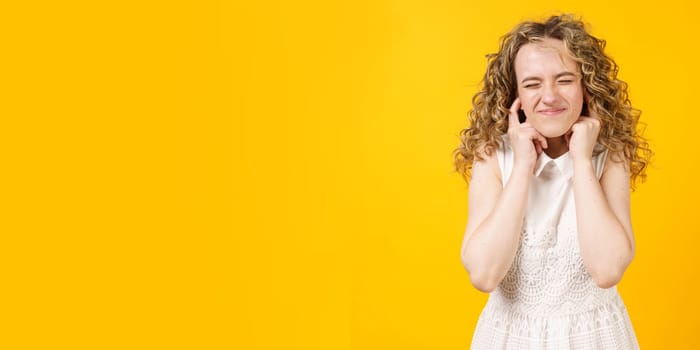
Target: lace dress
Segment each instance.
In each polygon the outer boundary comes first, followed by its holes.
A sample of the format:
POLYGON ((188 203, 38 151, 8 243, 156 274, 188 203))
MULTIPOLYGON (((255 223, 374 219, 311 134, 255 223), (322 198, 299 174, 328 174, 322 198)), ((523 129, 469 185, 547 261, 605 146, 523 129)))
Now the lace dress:
MULTIPOLYGON (((520 244, 515 258, 509 271, 499 285, 490 295, 488 301, 480 315, 472 340, 471 349, 638 349, 639 347, 627 310, 616 288, 600 289, 595 283, 584 267, 578 245, 575 210, 572 185, 573 165, 568 153, 553 159, 542 153, 538 159, 531 184, 520 244)), ((505 184, 510 175, 513 162, 513 154, 505 134, 502 144, 496 153, 505 184)), ((607 151, 603 151, 592 159, 596 175, 600 178, 607 151)))

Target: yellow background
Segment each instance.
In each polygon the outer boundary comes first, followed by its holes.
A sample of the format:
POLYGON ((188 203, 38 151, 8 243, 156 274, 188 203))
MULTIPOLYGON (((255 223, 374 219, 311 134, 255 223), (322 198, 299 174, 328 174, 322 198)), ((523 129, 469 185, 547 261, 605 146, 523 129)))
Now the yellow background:
POLYGON ((453 171, 451 154, 485 67, 484 55, 497 49, 498 38, 519 21, 565 11, 582 15, 596 35, 608 40, 608 51, 621 66, 620 76, 630 84, 631 100, 641 111, 656 158, 648 180, 632 195, 637 254, 619 287, 643 349, 691 349, 700 347, 700 303, 695 258, 700 230, 697 225, 698 120, 696 87, 699 80, 697 6, 672 0, 647 6, 640 2, 478 1, 241 2, 207 1, 46 2, 2 7, 0 24, 2 40, 1 109, 2 198, 0 256, 0 349, 135 349, 466 349, 486 296, 472 288, 458 256, 467 214, 467 184, 453 171))

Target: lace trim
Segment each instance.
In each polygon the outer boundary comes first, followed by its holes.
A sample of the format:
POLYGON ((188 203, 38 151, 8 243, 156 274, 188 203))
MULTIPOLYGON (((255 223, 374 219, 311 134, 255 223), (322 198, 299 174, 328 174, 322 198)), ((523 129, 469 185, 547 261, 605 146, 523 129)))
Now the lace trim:
POLYGON ((521 243, 509 271, 496 289, 491 294, 490 303, 500 305, 516 312, 533 315, 572 314, 579 313, 608 303, 617 292, 616 288, 604 289, 597 287, 585 267, 579 251, 576 230, 572 227, 564 227, 557 230, 554 225, 536 230, 524 223, 521 238, 521 243))
POLYGON ((494 303, 487 304, 479 318, 472 342, 472 349, 518 349, 522 348, 533 349, 638 349, 639 347, 627 310, 618 294, 614 294, 610 302, 581 313, 562 315, 534 316, 502 307, 494 303))

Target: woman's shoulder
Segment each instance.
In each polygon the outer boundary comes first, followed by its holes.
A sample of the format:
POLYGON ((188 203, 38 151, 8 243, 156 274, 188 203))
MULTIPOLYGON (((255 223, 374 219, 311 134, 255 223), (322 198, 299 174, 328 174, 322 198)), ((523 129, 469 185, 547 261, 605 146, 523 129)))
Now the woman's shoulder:
POLYGON ((499 181, 503 181, 503 176, 507 159, 512 157, 508 156, 510 152, 510 143, 507 134, 503 134, 496 140, 498 144, 494 147, 490 147, 484 146, 478 149, 477 152, 482 159, 479 161, 481 166, 484 166, 489 169, 491 173, 499 179, 499 181))
POLYGON ((630 168, 630 159, 626 157, 622 151, 615 151, 605 148, 597 155, 594 154, 593 163, 599 166, 601 176, 605 174, 610 168, 618 167, 622 168, 625 172, 629 174, 630 168))
POLYGON ((497 136, 495 144, 492 143, 488 144, 486 143, 479 146, 475 151, 475 161, 477 159, 491 163, 495 164, 496 166, 504 160, 506 154, 510 151, 510 145, 507 134, 497 136))
POLYGON ((512 155, 512 151, 509 139, 508 134, 502 134, 500 137, 500 141, 499 143, 496 151, 497 155, 502 162, 507 156, 512 155))

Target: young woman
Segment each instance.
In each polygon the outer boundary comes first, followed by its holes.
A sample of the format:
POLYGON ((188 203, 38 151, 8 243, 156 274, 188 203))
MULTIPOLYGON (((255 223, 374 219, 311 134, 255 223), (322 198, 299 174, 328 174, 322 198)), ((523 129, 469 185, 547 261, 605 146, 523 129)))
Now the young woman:
POLYGON ((627 310, 615 287, 636 252, 630 216, 630 189, 636 180, 643 180, 651 151, 636 127, 640 112, 629 103, 626 83, 617 79, 617 64, 604 53, 605 42, 589 34, 581 21, 569 15, 552 16, 543 23, 524 21, 502 38, 499 52, 490 55, 482 89, 473 98, 473 108, 470 112, 471 126, 461 131, 461 145, 455 152, 456 169, 466 177, 470 175, 468 221, 461 251, 461 258, 473 285, 479 290, 491 294, 479 318, 472 341, 471 349, 635 349, 639 347, 627 310))

